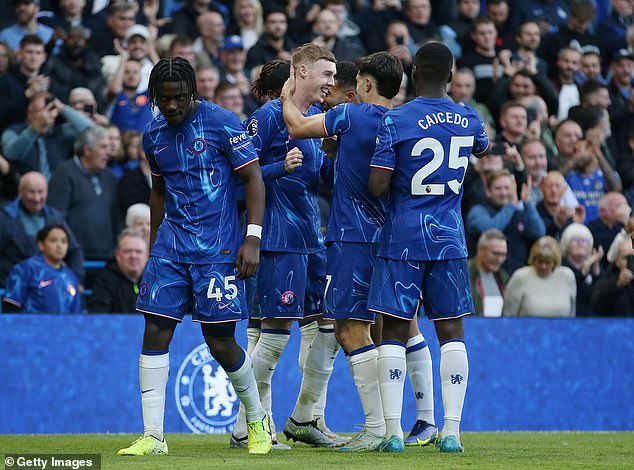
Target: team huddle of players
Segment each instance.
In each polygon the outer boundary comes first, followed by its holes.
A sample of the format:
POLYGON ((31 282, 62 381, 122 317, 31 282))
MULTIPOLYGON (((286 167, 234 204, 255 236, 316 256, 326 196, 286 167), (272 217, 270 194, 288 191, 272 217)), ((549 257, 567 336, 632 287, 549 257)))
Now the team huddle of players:
MULTIPOLYGON (((359 59, 355 98, 323 112, 317 105, 331 93, 337 73, 336 59, 328 49, 308 43, 293 51, 290 74, 278 97, 261 106, 243 125, 233 113, 197 98, 193 71, 187 62, 178 58, 160 60, 150 76, 149 97, 161 112, 147 128, 142 141, 152 169, 151 220, 151 256, 141 282, 137 308, 145 314, 146 323, 139 365, 145 434, 118 455, 162 454, 169 452, 162 432, 169 361, 168 349, 175 327, 190 307, 211 352, 228 375, 242 404, 230 444, 260 454, 289 447, 278 442, 271 418, 271 378, 289 338, 292 321, 316 317, 318 324, 304 324, 300 362, 302 382, 294 411, 282 430, 287 439, 353 452, 365 451, 402 452, 406 444, 423 445, 434 442, 441 452, 463 452, 459 429, 468 377, 468 363, 461 317, 472 312, 463 224, 460 211, 463 178, 470 155, 483 156, 489 148, 484 126, 476 112, 449 99, 444 91, 454 63, 450 51, 440 43, 428 43, 417 52, 412 75, 417 98, 393 110, 390 102, 399 90, 403 71, 399 60, 384 51, 359 59), (364 428, 350 439, 333 434, 323 422, 323 396, 340 346, 346 354, 366 419, 364 428), (444 421, 440 434, 434 424, 431 354, 415 323, 418 312, 433 320, 439 341, 444 421), (248 328, 248 354, 234 340, 235 323, 248 316, 245 280, 256 273, 260 328, 248 328), (405 370, 420 386, 416 424, 405 442, 400 424, 405 370), (333 183, 332 207, 325 243, 321 235, 317 191, 320 180, 333 183), (236 174, 245 185, 247 217, 246 237, 241 234, 236 201, 236 174), (321 138, 337 136, 334 164, 323 154, 321 138)), ((282 63, 264 69, 262 74, 276 74, 282 63)))

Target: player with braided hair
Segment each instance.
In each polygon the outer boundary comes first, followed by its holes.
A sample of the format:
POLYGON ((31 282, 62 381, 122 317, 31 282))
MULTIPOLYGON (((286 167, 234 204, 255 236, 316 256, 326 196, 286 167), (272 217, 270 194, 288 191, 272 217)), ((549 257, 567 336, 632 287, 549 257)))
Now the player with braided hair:
POLYGON ((194 70, 187 60, 177 57, 160 60, 151 72, 148 92, 151 105, 158 107, 160 114, 151 121, 143 135, 143 145, 152 171, 150 257, 140 284, 137 308, 145 316, 145 328, 139 366, 144 428, 144 434, 129 447, 118 451, 119 455, 167 454, 168 450, 163 434, 165 391, 169 370, 169 346, 176 326, 191 307, 193 320, 200 323, 203 335, 212 355, 225 371, 246 411, 249 438, 248 449, 250 453, 265 454, 271 450, 270 419, 261 404, 250 358, 234 340, 235 323, 247 317, 244 279, 255 274, 258 267, 264 204, 264 186, 256 152, 242 124, 236 115, 210 102, 198 100, 194 70), (245 185, 248 223, 246 238, 242 239, 235 197, 236 187, 234 171, 245 185))

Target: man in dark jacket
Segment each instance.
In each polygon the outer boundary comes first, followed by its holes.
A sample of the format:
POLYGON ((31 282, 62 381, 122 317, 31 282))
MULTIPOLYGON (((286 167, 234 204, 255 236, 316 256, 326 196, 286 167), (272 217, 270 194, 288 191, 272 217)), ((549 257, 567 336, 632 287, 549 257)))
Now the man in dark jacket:
POLYGON ((631 240, 629 239, 623 241, 619 248, 617 256, 614 262, 611 266, 606 276, 598 281, 595 285, 592 296, 592 308, 595 313, 602 316, 634 317, 634 277, 632 260, 634 257, 634 251, 631 240))
POLYGON ((83 252, 71 230, 66 226, 63 214, 46 204, 48 191, 46 180, 42 174, 35 172, 28 172, 21 177, 18 189, 19 197, 14 201, 5 205, 0 213, 0 286, 4 286, 5 281, 11 270, 15 264, 36 254, 38 250, 36 239, 37 232, 46 225, 57 224, 65 225, 67 230, 71 234, 68 253, 65 261, 81 281, 84 279, 83 252))
POLYGON ((139 232, 131 229, 124 229, 119 237, 114 259, 108 262, 106 269, 95 278, 92 295, 88 299, 88 310, 92 313, 136 313, 136 302, 139 290, 138 284, 148 259, 148 248, 145 240, 139 232))

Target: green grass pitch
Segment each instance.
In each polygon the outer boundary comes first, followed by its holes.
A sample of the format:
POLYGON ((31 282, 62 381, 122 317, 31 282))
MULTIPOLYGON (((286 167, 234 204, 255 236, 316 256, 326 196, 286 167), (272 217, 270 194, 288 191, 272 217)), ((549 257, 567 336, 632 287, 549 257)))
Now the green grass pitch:
POLYGON ((557 469, 580 468, 595 469, 600 468, 621 469, 634 468, 634 433, 464 433, 462 439, 466 450, 465 454, 441 454, 432 447, 407 447, 404 454, 360 453, 349 454, 327 449, 317 449, 294 443, 291 451, 276 451, 264 456, 249 455, 245 450, 229 449, 229 435, 217 435, 167 434, 170 454, 166 456, 138 457, 117 457, 116 450, 127 446, 138 436, 128 435, 0 435, 0 453, 48 454, 53 453, 84 453, 101 454, 103 469, 191 470, 218 468, 246 470, 261 469, 273 470, 280 469, 312 470, 325 468, 340 470, 363 468, 368 470, 411 469, 557 469))

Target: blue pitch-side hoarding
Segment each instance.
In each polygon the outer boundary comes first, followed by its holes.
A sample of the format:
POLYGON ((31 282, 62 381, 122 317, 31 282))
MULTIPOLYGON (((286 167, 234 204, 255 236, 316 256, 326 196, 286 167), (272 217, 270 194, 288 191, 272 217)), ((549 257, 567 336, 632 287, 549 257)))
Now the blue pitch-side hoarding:
MULTIPOLYGON (((634 411, 631 392, 634 388, 634 320, 590 319, 500 319, 466 318, 465 324, 470 373, 462 426, 464 431, 533 430, 634 430, 634 411)), ((1 315, 0 320, 0 433, 138 433, 143 430, 138 375, 138 364, 144 318, 138 315, 58 316, 48 315, 1 315)), ((165 425, 166 432, 226 432, 232 429, 238 406, 235 394, 223 372, 211 358, 203 343, 199 325, 187 321, 178 327, 170 350, 171 370, 167 390, 165 425)), ((340 353, 329 385, 326 418, 331 429, 350 432, 363 422, 363 415, 345 357, 340 353)), ((282 428, 294 405, 301 381, 297 360, 299 332, 294 326, 291 338, 273 377, 273 411, 278 430, 282 428)), ((425 320, 420 323, 432 351, 436 398, 436 421, 442 423, 442 408, 438 373, 439 351, 432 324, 425 320)), ((407 433, 415 418, 415 399, 407 381, 402 424, 407 433)), ((238 328, 239 343, 246 345, 246 326, 243 321, 238 328)))

